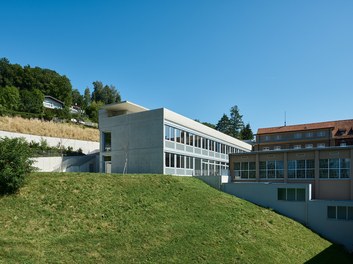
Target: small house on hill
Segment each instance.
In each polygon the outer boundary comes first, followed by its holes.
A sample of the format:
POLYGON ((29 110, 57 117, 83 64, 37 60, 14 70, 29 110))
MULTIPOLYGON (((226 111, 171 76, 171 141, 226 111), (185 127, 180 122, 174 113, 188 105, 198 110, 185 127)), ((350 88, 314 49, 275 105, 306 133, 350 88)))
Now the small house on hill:
POLYGON ((46 108, 53 109, 63 109, 64 107, 64 103, 61 101, 51 96, 45 95, 47 96, 44 96, 43 106, 46 108))

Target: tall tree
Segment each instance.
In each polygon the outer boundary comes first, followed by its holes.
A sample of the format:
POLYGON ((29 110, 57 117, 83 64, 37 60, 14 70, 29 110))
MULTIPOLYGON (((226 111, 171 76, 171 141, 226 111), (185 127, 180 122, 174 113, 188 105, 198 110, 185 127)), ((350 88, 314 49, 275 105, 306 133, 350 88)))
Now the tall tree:
POLYGON ((83 108, 85 109, 90 105, 91 101, 91 95, 90 90, 88 87, 84 90, 83 101, 83 108))
POLYGON ((94 81, 96 82, 93 82, 93 90, 91 100, 94 101, 98 102, 102 102, 105 104, 109 104, 122 101, 119 93, 113 85, 107 86, 109 85, 104 86, 102 82, 98 81, 94 81))
POLYGON ((240 139, 245 140, 253 140, 254 136, 254 135, 251 128, 249 123, 247 123, 245 127, 240 131, 240 139))
POLYGON ((40 90, 36 89, 32 90, 34 91, 25 90, 21 90, 20 93, 20 110, 24 112, 36 113, 38 114, 42 113, 44 109, 43 105, 44 97, 43 93, 40 90))
POLYGON ((82 108, 84 105, 84 98, 80 93, 78 89, 74 89, 72 92, 72 101, 73 105, 76 105, 82 108))
POLYGON ((234 106, 230 108, 230 121, 232 128, 232 136, 236 138, 239 138, 240 132, 243 129, 244 125, 242 118, 243 117, 240 113, 240 111, 237 105, 234 106))
POLYGON ((232 134, 232 126, 230 120, 226 114, 223 114, 222 118, 219 120, 216 126, 216 130, 217 130, 228 135, 232 134))

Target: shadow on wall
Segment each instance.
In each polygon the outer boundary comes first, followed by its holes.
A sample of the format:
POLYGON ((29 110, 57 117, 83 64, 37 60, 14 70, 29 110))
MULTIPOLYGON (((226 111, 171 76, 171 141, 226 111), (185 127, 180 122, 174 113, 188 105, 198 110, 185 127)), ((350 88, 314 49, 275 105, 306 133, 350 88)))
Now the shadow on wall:
POLYGON ((350 264, 348 263, 353 263, 353 255, 348 253, 345 254, 343 259, 337 259, 337 255, 342 255, 343 248, 341 246, 333 244, 317 255, 305 263, 310 264, 321 264, 328 263, 326 264, 337 263, 343 264, 345 263, 350 264))

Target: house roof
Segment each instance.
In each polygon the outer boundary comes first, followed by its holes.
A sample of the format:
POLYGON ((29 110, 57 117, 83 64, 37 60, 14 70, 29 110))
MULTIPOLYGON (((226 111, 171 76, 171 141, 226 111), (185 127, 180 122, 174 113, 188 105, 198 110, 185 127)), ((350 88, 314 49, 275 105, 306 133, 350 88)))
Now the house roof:
POLYGON ((45 95, 44 98, 46 99, 50 99, 55 101, 63 105, 64 105, 64 102, 63 102, 56 98, 49 95, 45 95))
POLYGON ((257 132, 257 135, 268 134, 289 132, 304 131, 323 129, 331 129, 332 131, 332 135, 333 137, 340 136, 348 136, 353 133, 353 119, 348 119, 350 120, 343 120, 323 122, 303 124, 286 126, 275 127, 265 128, 259 128, 257 132))

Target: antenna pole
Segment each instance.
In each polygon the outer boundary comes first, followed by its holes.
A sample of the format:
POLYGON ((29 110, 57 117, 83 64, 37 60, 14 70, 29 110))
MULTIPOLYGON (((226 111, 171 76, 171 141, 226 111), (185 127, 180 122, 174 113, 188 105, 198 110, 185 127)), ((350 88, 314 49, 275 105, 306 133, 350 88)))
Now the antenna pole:
POLYGON ((287 122, 286 121, 286 110, 284 113, 284 125, 285 127, 287 122))

